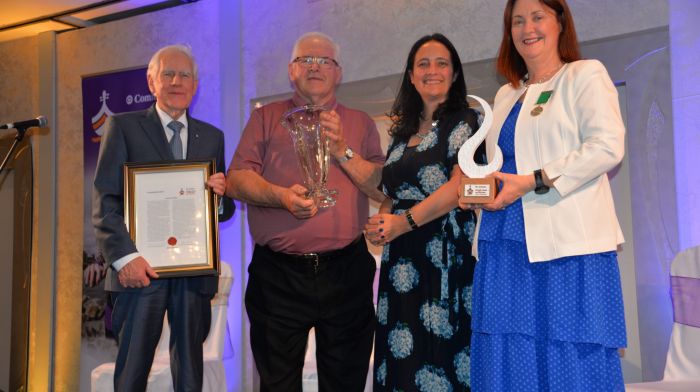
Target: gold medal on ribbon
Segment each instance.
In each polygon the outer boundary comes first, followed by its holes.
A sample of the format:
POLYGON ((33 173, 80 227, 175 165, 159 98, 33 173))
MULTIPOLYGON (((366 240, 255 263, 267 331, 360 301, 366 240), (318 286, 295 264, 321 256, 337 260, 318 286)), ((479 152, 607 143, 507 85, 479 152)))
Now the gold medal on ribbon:
POLYGON ((536 107, 532 109, 530 113, 532 117, 538 116, 542 113, 544 109, 541 105, 546 104, 549 100, 553 93, 553 90, 549 90, 547 91, 543 91, 540 95, 535 103, 536 107))

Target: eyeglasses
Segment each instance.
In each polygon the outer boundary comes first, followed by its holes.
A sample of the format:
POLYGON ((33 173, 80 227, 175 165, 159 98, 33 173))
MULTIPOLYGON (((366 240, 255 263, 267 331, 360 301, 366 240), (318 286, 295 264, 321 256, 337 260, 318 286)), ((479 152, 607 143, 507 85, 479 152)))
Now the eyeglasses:
POLYGON ((180 77, 181 80, 188 80, 192 78, 193 74, 190 72, 185 71, 181 71, 177 72, 173 70, 165 70, 161 72, 161 77, 166 81, 170 81, 174 79, 176 75, 180 77))
POLYGON ((339 66, 336 60, 328 57, 304 56, 294 58, 293 62, 297 63, 304 68, 310 68, 314 63, 318 64, 320 68, 326 69, 330 69, 334 66, 339 66))

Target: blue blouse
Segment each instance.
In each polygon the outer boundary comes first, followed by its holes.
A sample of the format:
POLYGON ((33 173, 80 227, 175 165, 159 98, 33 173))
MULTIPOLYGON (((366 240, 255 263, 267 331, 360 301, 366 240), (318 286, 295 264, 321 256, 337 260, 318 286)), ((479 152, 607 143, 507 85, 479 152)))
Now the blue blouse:
MULTIPOLYGON (((496 241, 500 239, 505 239, 525 243, 525 234, 523 212, 521 199, 519 199, 502 210, 492 211, 482 210, 480 230, 479 231, 479 241, 496 241)), ((516 174, 517 170, 515 156, 515 127, 522 103, 518 101, 513 107, 502 127, 499 137, 498 144, 502 151, 504 161, 500 172, 512 174, 516 174)))

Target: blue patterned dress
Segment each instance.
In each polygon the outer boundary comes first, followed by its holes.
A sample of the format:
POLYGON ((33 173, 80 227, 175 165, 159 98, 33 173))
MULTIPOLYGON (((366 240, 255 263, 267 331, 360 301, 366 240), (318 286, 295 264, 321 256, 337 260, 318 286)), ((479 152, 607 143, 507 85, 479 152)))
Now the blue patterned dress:
MULTIPOLYGON (((624 391, 624 387, 617 348, 626 346, 626 338, 621 288, 616 253, 610 252, 567 257, 545 262, 530 263, 527 254, 522 206, 520 199, 501 211, 483 211, 479 235, 479 258, 474 275, 473 320, 471 377, 473 389, 479 391, 624 391)), ((516 173, 514 136, 516 122, 522 103, 517 102, 503 125, 498 142, 504 156, 503 173, 516 173)))
MULTIPOLYGON (((471 289, 474 264, 471 250, 475 221, 474 213, 456 208, 449 213, 395 239, 384 248, 380 273, 377 312, 378 324, 375 337, 374 391, 469 391, 469 353, 471 289)), ((392 213, 399 214, 423 200, 449 180, 452 168, 457 162, 457 151, 478 125, 478 116, 471 110, 440 122, 420 144, 409 148, 404 141, 394 141, 390 147, 383 172, 382 185, 385 194, 393 200, 392 213)))

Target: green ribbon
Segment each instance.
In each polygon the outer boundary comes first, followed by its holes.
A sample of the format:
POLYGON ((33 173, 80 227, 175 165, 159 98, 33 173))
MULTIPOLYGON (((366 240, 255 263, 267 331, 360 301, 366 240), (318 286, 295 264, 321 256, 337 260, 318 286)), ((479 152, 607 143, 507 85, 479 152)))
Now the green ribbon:
POLYGON ((543 91, 540 95, 536 103, 536 105, 544 104, 548 102, 553 93, 553 90, 548 90, 550 91, 543 91))

